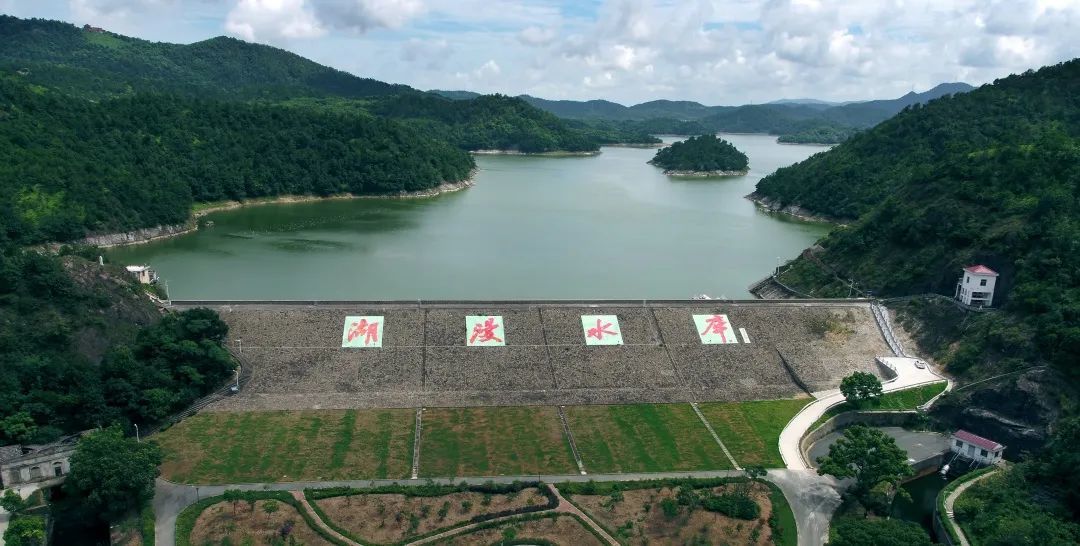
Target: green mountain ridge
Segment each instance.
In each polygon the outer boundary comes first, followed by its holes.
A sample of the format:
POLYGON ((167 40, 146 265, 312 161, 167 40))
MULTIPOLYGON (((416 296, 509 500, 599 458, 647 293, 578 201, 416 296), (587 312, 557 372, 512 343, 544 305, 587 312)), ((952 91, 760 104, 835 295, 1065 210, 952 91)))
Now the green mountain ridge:
POLYGON ((807 210, 848 219, 849 224, 834 231, 783 269, 780 281, 807 295, 844 298, 853 289, 887 297, 933 292, 946 297, 892 302, 900 322, 918 343, 919 353, 934 358, 959 385, 932 407, 930 418, 942 428, 968 430, 1006 445, 1010 467, 961 496, 954 511, 972 544, 1076 544, 1080 539, 1080 459, 1075 455, 1080 435, 1080 388, 1080 251, 1080 94, 1079 59, 1001 79, 970 92, 917 105, 825 152, 774 173, 758 183, 757 194, 780 206, 797 204, 807 210), (958 310, 950 301, 964 265, 985 264, 999 272, 994 293, 994 312, 958 310))
POLYGON ((148 41, 107 32, 91 32, 64 22, 38 19, 23 19, 0 15, 0 65, 0 72, 22 71, 28 83, 57 89, 67 94, 91 98, 101 98, 138 92, 164 92, 209 98, 234 99, 267 98, 278 99, 299 96, 335 96, 355 98, 419 92, 409 87, 357 76, 324 66, 282 49, 226 37, 217 37, 187 45, 148 41))
POLYGON ((96 100, 150 93, 227 101, 257 101, 267 104, 294 100, 312 109, 330 110, 345 115, 379 115, 405 120, 437 138, 447 139, 466 151, 497 146, 503 149, 528 152, 597 150, 602 142, 646 143, 651 140, 637 131, 611 128, 601 131, 590 128, 575 128, 519 99, 502 98, 466 104, 404 86, 360 77, 322 65, 285 50, 226 37, 218 37, 190 44, 152 42, 111 33, 87 30, 62 22, 0 16, 0 74, 18 75, 24 84, 51 89, 74 97, 96 100), (425 123, 418 123, 419 113, 398 107, 403 102, 421 107, 425 123))
MULTIPOLYGON (((1002 79, 980 89, 912 108, 826 152, 776 172, 760 181, 754 195, 781 207, 797 205, 810 212, 850 220, 850 225, 835 230, 782 273, 781 281, 805 293, 824 297, 848 294, 852 282, 880 297, 934 292, 952 298, 961 267, 980 262, 1000 272, 993 302, 1002 312, 966 316, 949 306, 917 305, 908 313, 936 326, 925 331, 923 340, 952 373, 982 378, 1045 363, 1074 381, 1080 374, 1075 355, 1080 354, 1080 259, 1076 247, 1080 230, 1080 97, 1070 91, 1080 86, 1080 60, 1075 60, 1002 79)), ((1045 436, 1045 421, 1020 435, 1014 423, 1035 423, 1064 410, 1059 400, 1039 396, 1020 404, 992 403, 984 413, 957 411, 959 423, 1033 450, 1045 436)))

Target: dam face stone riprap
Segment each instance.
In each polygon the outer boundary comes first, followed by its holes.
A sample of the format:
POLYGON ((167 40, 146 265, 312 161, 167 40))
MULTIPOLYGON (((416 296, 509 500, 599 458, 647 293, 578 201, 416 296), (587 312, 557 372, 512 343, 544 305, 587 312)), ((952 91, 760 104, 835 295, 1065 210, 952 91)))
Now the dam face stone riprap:
MULTIPOLYGON (((802 392, 782 364, 778 350, 812 391, 835 388, 841 378, 857 370, 878 373, 874 357, 890 354, 866 303, 807 303, 686 301, 641 304, 600 302, 471 304, 343 303, 310 305, 253 302, 209 304, 230 327, 231 344, 242 338, 243 355, 252 367, 252 379, 241 393, 217 403, 210 409, 287 409, 552 404, 556 405, 766 399, 796 396, 802 392), (725 314, 733 327, 747 330, 751 343, 703 345, 693 321, 693 314, 725 314), (342 348, 342 333, 346 316, 383 316, 381 348, 342 348), (505 346, 466 347, 465 316, 502 316, 505 346), (583 334, 581 315, 616 315, 624 345, 587 346, 583 334)), ((198 307, 198 302, 183 302, 178 308, 198 307)))

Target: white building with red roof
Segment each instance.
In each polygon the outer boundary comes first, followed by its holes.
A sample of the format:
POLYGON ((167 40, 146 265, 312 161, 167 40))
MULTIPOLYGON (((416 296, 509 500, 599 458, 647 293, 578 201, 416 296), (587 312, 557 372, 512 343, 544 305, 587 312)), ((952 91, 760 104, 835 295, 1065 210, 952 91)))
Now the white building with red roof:
POLYGON ((987 266, 979 264, 970 266, 964 268, 962 276, 958 282, 954 298, 969 306, 980 307, 992 307, 995 285, 999 274, 987 266))
POLYGON ((1001 461, 1005 446, 994 441, 964 430, 958 430, 951 435, 950 442, 950 449, 952 453, 957 453, 961 456, 981 464, 995 464, 1001 461))

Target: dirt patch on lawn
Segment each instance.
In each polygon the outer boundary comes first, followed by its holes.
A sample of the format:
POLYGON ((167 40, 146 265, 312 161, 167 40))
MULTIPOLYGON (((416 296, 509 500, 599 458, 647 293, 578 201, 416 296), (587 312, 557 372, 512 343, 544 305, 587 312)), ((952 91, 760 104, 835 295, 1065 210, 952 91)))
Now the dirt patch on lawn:
POLYGON ((194 546, 225 543, 242 544, 269 545, 272 540, 292 537, 300 544, 307 546, 334 546, 306 525, 299 513, 290 505, 280 501, 258 500, 253 507, 246 502, 229 503, 223 502, 208 507, 198 518, 190 536, 190 543, 194 546), (269 503, 274 503, 278 509, 270 514, 265 510, 269 503))
MULTIPOLYGON (((631 490, 622 492, 623 500, 614 503, 610 495, 573 495, 573 502, 618 538, 631 545, 708 543, 712 544, 771 545, 771 531, 768 522, 771 512, 768 487, 755 483, 751 488, 750 495, 762 509, 757 520, 741 520, 699 508, 692 511, 685 506, 678 506, 677 512, 672 516, 665 515, 660 503, 665 499, 675 499, 676 489, 668 488, 631 490)), ((717 494, 733 491, 735 484, 711 488, 717 494)))
POLYGON ((330 521, 367 542, 378 543, 394 543, 411 536, 419 535, 465 522, 478 515, 501 512, 546 504, 549 500, 535 488, 527 488, 515 494, 486 495, 472 492, 455 493, 437 497, 408 497, 398 494, 372 494, 336 497, 317 500, 317 504, 330 521))
POLYGON ((605 544, 598 539, 576 519, 567 515, 558 515, 554 517, 508 524, 446 539, 436 544, 463 546, 485 546, 498 543, 503 540, 508 540, 510 534, 514 539, 526 544, 529 539, 543 540, 566 546, 601 546, 605 544))

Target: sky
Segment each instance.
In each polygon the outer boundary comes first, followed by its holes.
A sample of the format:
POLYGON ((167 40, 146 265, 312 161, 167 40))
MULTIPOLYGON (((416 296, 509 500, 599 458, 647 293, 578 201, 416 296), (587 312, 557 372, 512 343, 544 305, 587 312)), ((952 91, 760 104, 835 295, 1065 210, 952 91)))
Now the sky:
POLYGON ((944 82, 961 81, 977 85, 1011 74, 1080 56, 1080 0, 683 0, 129 0, 0 0, 0 13, 92 24, 118 33, 155 41, 189 43, 220 35, 274 45, 357 75, 425 89, 471 90, 484 93, 527 94, 552 99, 586 100, 600 98, 631 104, 657 99, 692 100, 712 105, 759 103, 785 98, 812 98, 837 101, 894 98, 944 82))

